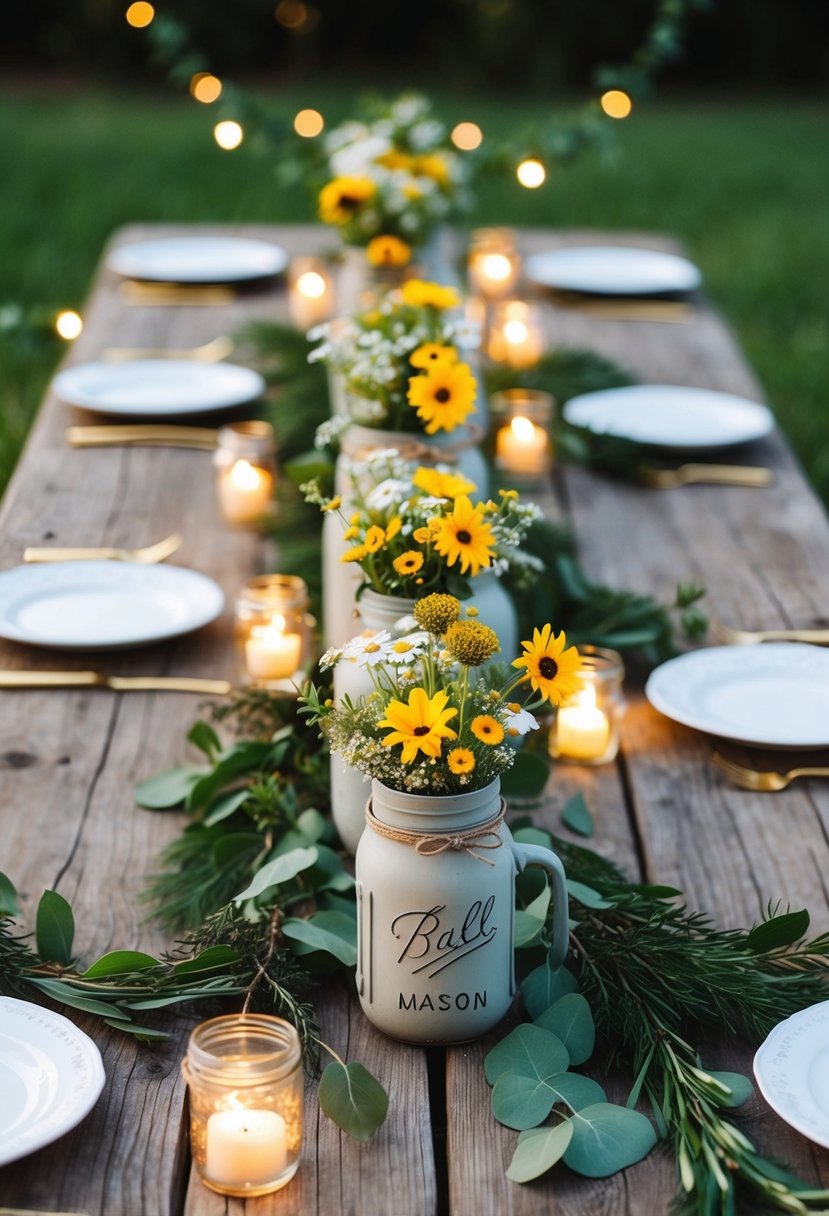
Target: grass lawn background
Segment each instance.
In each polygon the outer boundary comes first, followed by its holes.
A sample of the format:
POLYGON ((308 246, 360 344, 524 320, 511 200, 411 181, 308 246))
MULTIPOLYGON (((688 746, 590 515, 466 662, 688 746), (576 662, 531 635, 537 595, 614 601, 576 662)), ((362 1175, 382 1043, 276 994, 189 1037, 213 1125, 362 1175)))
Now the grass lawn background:
MULTIPOLYGON (((829 503, 829 414, 825 400, 829 375, 829 289, 829 103, 806 99, 656 100, 617 127, 620 155, 610 165, 590 156, 553 172, 546 186, 532 192, 500 179, 483 184, 471 223, 649 229, 677 234, 703 271, 707 292, 731 323, 766 389, 768 398, 819 492, 829 503)), ((4 161, 0 208, 0 487, 4 486, 61 350, 60 340, 2 332, 3 305, 13 302, 46 312, 80 306, 104 241, 115 226, 134 221, 298 221, 312 218, 309 204, 298 192, 280 193, 274 183, 272 162, 245 145, 231 155, 217 150, 210 133, 216 110, 168 95, 7 88, 0 98, 4 161)), ((488 134, 505 136, 543 112, 544 102, 432 94, 446 120, 475 119, 488 134)), ((317 106, 331 123, 352 111, 353 95, 346 86, 300 87, 274 97, 274 107, 288 115, 305 105, 317 106)))

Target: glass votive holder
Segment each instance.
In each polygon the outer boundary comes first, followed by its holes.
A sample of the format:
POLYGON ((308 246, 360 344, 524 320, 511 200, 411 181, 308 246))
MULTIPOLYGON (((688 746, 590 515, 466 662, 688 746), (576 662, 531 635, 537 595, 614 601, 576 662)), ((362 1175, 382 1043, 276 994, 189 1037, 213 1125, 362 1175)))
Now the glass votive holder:
POLYGON ((296 1029, 288 1022, 269 1014, 235 1014, 216 1017, 194 1027, 181 1068, 189 1089, 191 1154, 202 1183, 220 1194, 241 1197, 259 1196, 279 1189, 289 1182, 298 1169, 303 1133, 303 1076, 301 1044, 296 1029))
POLYGON ((289 273, 288 289, 290 318, 294 325, 303 332, 330 318, 334 310, 334 280, 325 260, 317 257, 297 257, 292 260, 289 273))
POLYGON ((578 647, 583 661, 580 673, 583 685, 580 690, 555 710, 548 743, 549 753, 553 759, 587 765, 599 765, 614 761, 619 749, 620 725, 625 708, 622 686, 624 667, 621 655, 614 650, 586 645, 578 647))
POLYGON ((554 452, 552 430, 556 404, 553 395, 540 390, 513 388, 494 393, 490 400, 490 409, 499 426, 495 434, 495 465, 500 472, 525 485, 541 483, 552 469, 554 452))
POLYGON ((520 277, 521 259, 515 247, 515 234, 508 228, 485 228, 472 231, 467 261, 468 280, 471 292, 489 300, 499 299, 509 295, 516 287, 520 277))
POLYGON ((235 607, 235 634, 243 680, 247 684, 295 694, 297 688, 306 677, 314 659, 314 618, 308 614, 308 586, 299 576, 280 574, 255 576, 240 590, 235 607))
POLYGON ((217 490, 221 514, 228 523, 245 527, 257 527, 274 509, 273 495, 276 482, 276 443, 273 429, 268 422, 252 420, 230 424, 220 427, 214 460, 217 476, 217 490))
POLYGON ((507 300, 494 305, 487 329, 486 346, 487 355, 491 361, 519 369, 534 366, 541 358, 544 352, 544 341, 540 310, 537 305, 519 300, 507 300))

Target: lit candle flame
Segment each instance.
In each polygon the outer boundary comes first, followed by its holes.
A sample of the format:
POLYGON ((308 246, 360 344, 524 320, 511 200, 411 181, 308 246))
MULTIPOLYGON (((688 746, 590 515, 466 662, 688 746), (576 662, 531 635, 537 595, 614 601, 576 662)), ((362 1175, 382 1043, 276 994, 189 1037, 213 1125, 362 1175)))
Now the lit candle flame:
POLYGON ((535 427, 531 420, 520 415, 513 418, 510 424, 512 432, 517 442, 526 444, 532 442, 535 436, 535 427))
POLYGON ((246 459, 240 459, 233 466, 230 473, 230 480, 234 487, 240 490, 252 491, 256 489, 260 482, 260 474, 246 459))
POLYGON ((296 282, 297 290, 304 296, 309 299, 319 299, 326 293, 326 284, 325 280, 321 274, 315 271, 307 271, 300 275, 296 282))
POLYGON ((510 319, 505 322, 503 331, 505 339, 510 343, 516 345, 521 344, 527 341, 529 334, 528 326, 524 321, 516 319, 510 319))
POLYGON ((506 255, 499 253, 487 254, 483 260, 483 272, 486 277, 496 282, 503 282, 510 278, 512 271, 512 266, 510 260, 506 255))

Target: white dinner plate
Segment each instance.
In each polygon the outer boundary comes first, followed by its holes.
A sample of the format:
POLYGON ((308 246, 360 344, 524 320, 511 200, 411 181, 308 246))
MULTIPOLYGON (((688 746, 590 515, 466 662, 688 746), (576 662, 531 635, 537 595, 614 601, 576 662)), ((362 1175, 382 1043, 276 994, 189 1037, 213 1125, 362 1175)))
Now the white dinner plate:
POLYGON ((144 280, 183 283, 208 283, 235 282, 276 275, 287 267, 289 260, 288 252, 280 246, 265 241, 242 238, 216 237, 176 237, 136 243, 119 247, 109 254, 107 264, 115 272, 127 277, 144 280))
POLYGON ((212 621, 221 613, 224 603, 223 591, 214 581, 202 574, 182 567, 101 560, 23 565, 0 573, 0 637, 32 645, 84 650, 138 647, 187 633, 212 621))
POLYGON ((16 1160, 54 1141, 78 1124, 94 1106, 104 1085, 105 1073, 98 1048, 89 1037, 65 1017, 25 1001, 3 996, 0 1000, 0 1166, 16 1160))
POLYGON ((649 384, 615 388, 588 393, 571 398, 563 407, 563 416, 567 422, 599 434, 609 435, 671 450, 706 450, 726 447, 760 439, 774 428, 774 418, 769 409, 763 405, 731 394, 693 387, 649 384))
POLYGON ((664 715, 690 727, 724 738, 758 746, 785 749, 829 747, 829 651, 814 645, 782 642, 751 645, 711 647, 690 652, 670 660, 653 670, 644 689, 650 703, 664 715))
POLYGON ((247 404, 261 396, 265 388, 264 378, 251 369, 228 363, 203 363, 187 360, 160 359, 131 361, 120 363, 91 363, 74 366, 58 374, 53 381, 54 392, 66 403, 106 414, 134 417, 168 417, 225 410, 247 404))
POLYGON ((621 246, 578 246, 545 251, 529 256, 524 262, 524 274, 528 280, 547 287, 603 295, 620 295, 627 296, 690 292, 699 287, 701 280, 700 270, 687 259, 661 251, 621 246))
POLYGON ((787 1123, 817 1144, 829 1148, 829 1001, 824 1001, 794 1014, 777 1025, 759 1048, 754 1058, 754 1072, 761 1092, 768 1103, 787 1123))

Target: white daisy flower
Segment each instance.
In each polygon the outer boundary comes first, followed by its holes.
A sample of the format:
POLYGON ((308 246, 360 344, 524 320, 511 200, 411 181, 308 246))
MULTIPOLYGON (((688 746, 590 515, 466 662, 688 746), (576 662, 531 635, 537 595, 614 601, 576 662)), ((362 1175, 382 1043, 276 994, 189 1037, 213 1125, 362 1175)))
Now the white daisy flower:
POLYGON ((392 478, 387 478, 376 485, 366 496, 366 505, 373 510, 383 511, 407 496, 411 489, 407 482, 392 478))
POLYGON ((539 724, 535 717, 518 703, 509 703, 504 712, 504 722, 506 733, 512 737, 521 736, 539 728, 539 724))
POLYGON ((422 655, 423 651, 429 640, 429 635, 424 632, 418 632, 401 637, 389 644, 385 658, 390 664, 405 666, 413 663, 422 655))
POLYGON ((394 624, 395 633, 399 635, 418 631, 418 625, 415 616, 410 614, 400 617, 394 624))
POLYGON ((343 656, 343 649, 333 646, 328 648, 319 661, 319 666, 321 671, 325 671, 334 666, 343 656))
POLYGON ((378 665, 386 660, 391 636, 386 629, 378 632, 368 631, 350 640, 343 649, 343 657, 355 663, 361 668, 365 668, 378 665))

